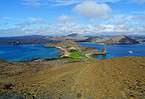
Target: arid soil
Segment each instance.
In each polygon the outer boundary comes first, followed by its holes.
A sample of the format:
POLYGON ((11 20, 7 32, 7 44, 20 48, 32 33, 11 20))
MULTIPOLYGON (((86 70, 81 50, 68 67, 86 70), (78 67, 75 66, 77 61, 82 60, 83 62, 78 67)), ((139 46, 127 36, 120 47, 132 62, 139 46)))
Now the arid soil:
POLYGON ((10 94, 9 97, 13 94, 14 95, 21 95, 19 99, 145 99, 145 57, 125 57, 123 58, 117 58, 101 60, 91 59, 75 62, 70 61, 66 59, 58 60, 47 61, 35 62, 22 62, 14 63, 0 62, 0 98, 6 94, 10 94))

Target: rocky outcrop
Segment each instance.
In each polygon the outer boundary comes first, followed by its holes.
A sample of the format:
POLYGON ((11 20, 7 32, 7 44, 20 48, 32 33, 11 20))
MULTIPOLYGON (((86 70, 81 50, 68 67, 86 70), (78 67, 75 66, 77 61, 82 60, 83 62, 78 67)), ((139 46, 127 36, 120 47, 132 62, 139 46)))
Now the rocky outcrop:
POLYGON ((15 85, 9 82, 2 82, 4 83, 0 83, 0 88, 5 90, 9 90, 13 88, 14 86, 15 85))
POLYGON ((103 48, 101 52, 102 55, 106 55, 107 53, 106 48, 103 48))

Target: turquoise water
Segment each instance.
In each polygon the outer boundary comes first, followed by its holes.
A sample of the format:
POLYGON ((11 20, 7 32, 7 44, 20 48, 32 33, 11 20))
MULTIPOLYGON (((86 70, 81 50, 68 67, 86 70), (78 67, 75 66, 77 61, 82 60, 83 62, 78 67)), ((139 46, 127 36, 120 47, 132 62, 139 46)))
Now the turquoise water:
POLYGON ((104 45, 92 43, 87 42, 83 42, 79 44, 83 46, 84 46, 97 48, 100 52, 102 48, 106 48, 107 50, 107 55, 105 56, 100 55, 96 56, 96 58, 101 59, 108 58, 119 57, 134 56, 145 56, 145 44, 131 45, 104 45))
POLYGON ((0 59, 10 61, 26 61, 36 59, 50 59, 59 57, 60 53, 60 50, 56 48, 47 48, 41 45, 16 45, 18 46, 10 45, 0 45, 0 59))

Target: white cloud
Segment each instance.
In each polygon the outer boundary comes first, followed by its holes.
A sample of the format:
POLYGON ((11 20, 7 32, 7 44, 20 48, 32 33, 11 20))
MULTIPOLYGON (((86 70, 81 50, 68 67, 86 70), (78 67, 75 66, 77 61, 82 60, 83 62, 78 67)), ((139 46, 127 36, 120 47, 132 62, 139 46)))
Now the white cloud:
POLYGON ((99 3, 104 3, 108 2, 111 3, 115 3, 120 1, 122 0, 47 0, 53 4, 51 5, 60 6, 64 6, 73 5, 84 2, 85 1, 93 1, 99 3))
POLYGON ((136 27, 132 27, 125 24, 120 25, 110 24, 100 24, 96 25, 88 24, 83 24, 71 22, 66 22, 65 24, 60 22, 61 23, 57 23, 46 26, 43 26, 41 25, 35 28, 34 29, 33 25, 31 25, 21 28, 23 27, 19 26, 11 28, 4 29, 0 29, 0 33, 3 35, 7 34, 12 35, 43 35, 67 35, 73 33, 84 34, 88 35, 88 34, 92 35, 90 34, 113 34, 117 35, 122 34, 132 34, 136 33, 140 34, 145 33, 145 26, 136 27))
POLYGON ((111 11, 111 7, 105 3, 98 3, 94 1, 85 1, 75 6, 74 10, 81 15, 92 18, 104 18, 108 17, 108 15, 111 11))
POLYGON ((64 6, 73 5, 81 2, 83 0, 47 0, 53 4, 51 5, 58 6, 64 6))
POLYGON ((28 21, 37 23, 41 23, 45 22, 45 20, 41 18, 37 17, 30 17, 29 16, 28 21))
MULTIPOLYGON (((65 35, 73 33, 84 34, 103 34, 101 33, 106 34, 116 34, 114 35, 123 34, 127 34, 140 33, 144 33, 145 31, 145 30, 144 26, 137 27, 133 27, 128 24, 128 22, 126 23, 120 22, 116 24, 116 21, 115 23, 111 23, 105 24, 106 23, 100 24, 83 24, 77 23, 73 21, 66 21, 65 23, 62 21, 58 21, 58 22, 50 26, 48 30, 51 31, 52 34, 57 34, 55 35, 61 34, 65 34, 65 35)), ((121 17, 119 18, 121 18, 125 17, 123 16, 121 17)), ((129 18, 124 19, 126 20, 129 18)), ((120 21, 122 21, 121 19, 120 21)), ((65 20, 65 17, 64 18, 65 20)), ((117 21, 117 18, 116 19, 117 21)))
POLYGON ((74 19, 71 17, 66 15, 62 15, 58 17, 57 20, 58 21, 64 23, 69 22, 67 21, 72 21, 74 19))
MULTIPOLYGON (((15 27, 24 28, 22 29, 26 28, 30 28, 35 26, 39 26, 38 27, 42 25, 45 25, 47 23, 45 19, 37 17, 29 17, 27 18, 26 19, 25 17, 25 21, 20 22, 14 25, 15 27)), ((23 20, 24 20, 24 19, 23 19, 23 20)))
POLYGON ((41 0, 22 0, 22 4, 24 5, 33 6, 37 7, 35 6, 41 6, 42 4, 41 0))
POLYGON ((55 6, 66 6, 75 5, 81 3, 85 1, 93 1, 99 3, 109 3, 107 2, 111 3, 115 3, 120 1, 122 0, 20 0, 23 2, 20 2, 24 5, 32 6, 36 7, 41 6, 46 6, 50 5, 55 6))
MULTIPOLYGON (((15 34, 20 35, 49 35, 51 34, 56 35, 60 35, 65 34, 65 35, 73 33, 84 34, 117 34, 130 34, 139 33, 137 34, 145 33, 145 21, 143 25, 139 21, 139 25, 136 25, 138 22, 135 15, 115 15, 110 19, 107 20, 111 20, 107 23, 97 23, 97 21, 94 22, 97 24, 92 24, 88 22, 80 24, 82 23, 75 21, 75 18, 70 16, 64 15, 62 15, 57 18, 55 23, 51 24, 48 24, 45 19, 37 17, 32 17, 26 18, 25 22, 20 23, 10 27, 2 28, 1 27, 0 32, 2 35, 7 34, 11 35, 15 34)), ((141 22, 143 23, 143 21, 141 22)))
POLYGON ((124 1, 122 0, 94 0, 92 1, 102 2, 100 3, 104 2, 115 3, 120 1, 124 1))
POLYGON ((137 3, 140 4, 144 4, 145 2, 145 0, 133 0, 137 3))
POLYGON ((21 4, 24 5, 35 7, 40 7, 44 6, 42 7, 53 6, 69 6, 74 5, 74 6, 80 3, 86 2, 90 1, 88 2, 104 3, 116 3, 120 1, 124 1, 122 0, 21 0, 21 4))

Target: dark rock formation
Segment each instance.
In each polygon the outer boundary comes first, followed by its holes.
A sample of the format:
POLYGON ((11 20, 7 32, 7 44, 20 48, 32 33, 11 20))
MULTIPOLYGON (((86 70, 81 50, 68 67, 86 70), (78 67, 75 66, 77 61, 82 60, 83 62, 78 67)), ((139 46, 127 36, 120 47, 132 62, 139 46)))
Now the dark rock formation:
POLYGON ((4 82, 6 83, 0 83, 0 88, 2 89, 9 90, 13 88, 14 86, 15 85, 9 82, 4 82))

